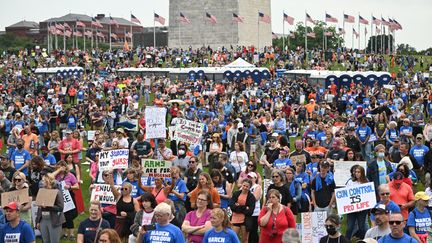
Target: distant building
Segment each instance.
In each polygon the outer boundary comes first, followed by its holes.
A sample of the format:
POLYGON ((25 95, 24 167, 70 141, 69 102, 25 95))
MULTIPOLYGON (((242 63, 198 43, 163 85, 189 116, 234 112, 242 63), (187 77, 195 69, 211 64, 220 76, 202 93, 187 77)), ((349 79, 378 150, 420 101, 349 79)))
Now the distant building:
POLYGON ((187 47, 191 46, 194 48, 202 46, 220 47, 222 46, 239 45, 260 47, 261 50, 264 46, 270 46, 272 42, 271 24, 260 22, 258 25, 258 11, 271 18, 271 5, 270 0, 208 0, 204 1, 188 0, 169 0, 169 22, 170 30, 168 43, 170 47, 187 47), (205 13, 208 13, 217 19, 217 24, 211 24, 205 13), (233 20, 233 13, 243 18, 243 23, 238 23, 233 20), (179 21, 180 13, 190 20, 190 24, 179 21))

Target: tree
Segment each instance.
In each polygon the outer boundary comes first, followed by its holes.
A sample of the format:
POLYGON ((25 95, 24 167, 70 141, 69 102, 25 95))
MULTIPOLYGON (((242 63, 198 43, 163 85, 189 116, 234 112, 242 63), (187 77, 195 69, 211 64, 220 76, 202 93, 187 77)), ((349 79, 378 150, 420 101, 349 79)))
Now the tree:
POLYGON ((30 49, 34 47, 35 46, 34 42, 30 39, 25 37, 20 37, 16 35, 11 33, 8 33, 4 35, 0 35, 0 50, 17 51, 23 48, 27 48, 30 49))
POLYGON ((391 35, 380 35, 376 36, 371 36, 369 39, 367 49, 369 52, 384 53, 391 50, 392 51, 394 51, 390 49, 393 48, 393 36, 391 35), (381 44, 383 41, 383 49, 381 48, 381 44), (390 46, 389 43, 389 38, 390 40, 390 46))

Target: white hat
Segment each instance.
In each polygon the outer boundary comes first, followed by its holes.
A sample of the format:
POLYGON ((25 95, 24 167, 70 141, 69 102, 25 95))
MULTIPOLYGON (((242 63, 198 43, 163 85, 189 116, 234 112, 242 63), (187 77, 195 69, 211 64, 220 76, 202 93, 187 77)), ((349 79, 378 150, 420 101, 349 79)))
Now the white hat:
POLYGON ((244 124, 240 122, 241 123, 238 123, 237 127, 240 128, 244 128, 244 124))
POLYGON ((397 166, 401 164, 406 164, 411 171, 413 169, 413 165, 411 160, 410 160, 409 156, 404 156, 406 157, 403 157, 397 165, 397 166))

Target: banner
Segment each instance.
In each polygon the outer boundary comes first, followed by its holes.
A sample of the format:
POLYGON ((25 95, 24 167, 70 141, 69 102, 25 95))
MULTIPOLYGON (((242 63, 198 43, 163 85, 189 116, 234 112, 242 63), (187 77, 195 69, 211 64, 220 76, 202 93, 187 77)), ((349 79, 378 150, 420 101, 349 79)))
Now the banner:
POLYGON ((340 188, 335 190, 337 208, 339 214, 346 214, 365 210, 373 208, 376 204, 376 197, 375 190, 373 181, 368 183, 360 184, 355 186, 340 188))
POLYGON ((334 180, 337 187, 344 187, 349 179, 351 178, 351 174, 350 171, 351 167, 355 165, 359 165, 361 166, 366 170, 367 165, 366 161, 335 161, 334 164, 335 171, 334 172, 334 180))
POLYGON ((9 192, 5 192, 1 193, 1 202, 2 208, 11 202, 16 202, 21 205, 25 203, 26 203, 30 202, 29 191, 28 187, 23 189, 9 192))
MULTIPOLYGON (((128 119, 127 117, 121 116, 123 117, 120 117, 118 124, 125 128, 125 130, 134 131, 138 131, 139 128, 138 123, 138 119, 128 119)), ((139 107, 135 108, 137 110, 138 108, 139 107)), ((134 103, 134 105, 136 104, 138 103, 134 103)))
POLYGON ((61 182, 62 186, 62 192, 63 196, 64 204, 63 212, 67 212, 71 210, 75 209, 75 205, 73 201, 70 193, 69 190, 68 190, 64 188, 66 184, 65 183, 64 181, 61 182))
POLYGON ((298 162, 303 162, 301 163, 306 164, 306 157, 303 153, 302 155, 299 155, 291 156, 290 159, 291 160, 293 165, 294 165, 298 162))
MULTIPOLYGON (((115 205, 116 203, 116 199, 113 194, 111 190, 111 188, 109 184, 94 184, 94 186, 91 195, 90 201, 93 200, 97 200, 101 202, 99 203, 106 204, 115 205)), ((115 186, 116 190, 118 190, 122 187, 120 186, 115 186)))
POLYGON ((159 177, 165 178, 169 178, 171 177, 170 170, 171 165, 172 167, 172 162, 170 161, 157 160, 149 159, 142 159, 141 163, 142 163, 143 172, 142 176, 144 177, 148 177, 161 178, 159 177))
POLYGON ((174 131, 173 140, 175 140, 178 142, 185 142, 191 144, 196 144, 200 143, 201 137, 203 133, 204 129, 204 124, 180 118, 177 121, 174 131))
POLYGON ((165 108, 155 107, 147 107, 145 110, 146 133, 146 139, 159 138, 166 138, 166 110, 165 108))
POLYGON ((127 149, 116 149, 118 150, 102 151, 99 154, 99 171, 102 171, 116 169, 127 169, 128 167, 129 150, 127 149))
POLYGON ((51 207, 54 206, 55 200, 57 196, 58 192, 58 190, 56 189, 52 189, 40 188, 37 195, 36 200, 36 205, 39 206, 51 207))
POLYGON ((318 243, 323 236, 327 235, 327 233, 324 225, 327 217, 327 212, 311 212, 307 213, 301 213, 301 227, 302 225, 301 234, 302 242, 305 243, 318 243))
POLYGON ((87 140, 89 141, 93 141, 94 140, 96 131, 92 130, 91 130, 87 132, 87 140))

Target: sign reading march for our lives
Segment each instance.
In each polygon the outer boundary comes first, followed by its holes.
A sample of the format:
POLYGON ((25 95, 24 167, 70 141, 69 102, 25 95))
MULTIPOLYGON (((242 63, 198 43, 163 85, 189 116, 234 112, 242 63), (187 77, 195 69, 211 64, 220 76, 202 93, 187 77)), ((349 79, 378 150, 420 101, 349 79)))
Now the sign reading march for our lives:
POLYGON ((145 110, 146 133, 146 139, 162 138, 166 138, 166 110, 165 108, 157 107, 147 107, 145 110))
MULTIPOLYGON (((99 203, 114 205, 116 204, 116 199, 112 193, 110 185, 106 184, 94 184, 94 186, 91 195, 91 199, 89 200, 97 200, 101 202, 99 203)), ((115 186, 116 190, 120 190, 118 189, 122 186, 115 186)))
POLYGON ((171 177, 170 170, 171 165, 172 167, 172 162, 170 161, 156 160, 148 159, 144 159, 140 162, 142 162, 143 173, 142 176, 144 177, 165 178, 169 178, 171 177))
POLYGON ((126 169, 128 168, 128 164, 129 150, 127 149, 116 149, 118 150, 103 151, 99 153, 99 171, 102 171, 116 169, 126 169))
POLYGON ((344 187, 349 179, 351 178, 351 174, 350 170, 352 166, 356 165, 360 165, 361 166, 366 170, 367 165, 366 161, 335 161, 334 164, 335 171, 334 172, 334 180, 337 187, 344 187))
POLYGON ((307 213, 302 213, 301 216, 301 234, 302 242, 313 243, 318 243, 323 236, 327 235, 326 229, 324 224, 327 217, 327 212, 309 212, 307 213))
POLYGON ((373 181, 368 183, 365 183, 353 186, 343 188, 339 188, 335 190, 337 208, 339 214, 346 214, 365 210, 370 209, 374 207, 376 203, 376 197, 375 190, 373 181))
POLYGON ((175 140, 179 142, 185 142, 191 144, 198 144, 200 141, 202 134, 204 130, 204 124, 184 119, 178 119, 175 127, 174 130, 173 140, 175 140))

